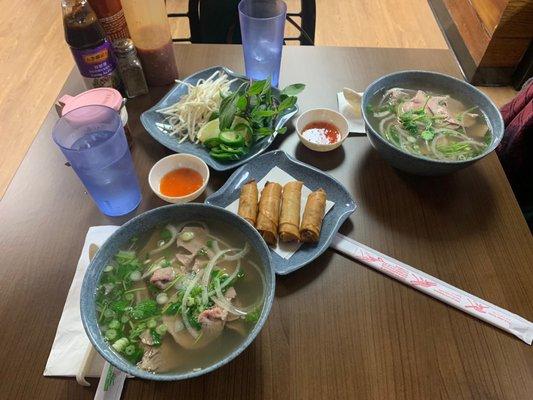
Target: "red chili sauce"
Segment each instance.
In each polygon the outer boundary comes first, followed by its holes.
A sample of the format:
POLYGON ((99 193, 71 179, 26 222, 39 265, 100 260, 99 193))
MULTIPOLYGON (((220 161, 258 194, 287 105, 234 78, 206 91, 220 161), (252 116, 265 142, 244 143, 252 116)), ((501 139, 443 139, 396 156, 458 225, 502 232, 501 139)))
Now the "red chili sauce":
POLYGON ((340 140, 340 133, 338 128, 334 125, 328 122, 322 121, 318 121, 309 123, 305 126, 302 135, 304 138, 313 143, 320 144, 331 144, 335 143, 340 140))

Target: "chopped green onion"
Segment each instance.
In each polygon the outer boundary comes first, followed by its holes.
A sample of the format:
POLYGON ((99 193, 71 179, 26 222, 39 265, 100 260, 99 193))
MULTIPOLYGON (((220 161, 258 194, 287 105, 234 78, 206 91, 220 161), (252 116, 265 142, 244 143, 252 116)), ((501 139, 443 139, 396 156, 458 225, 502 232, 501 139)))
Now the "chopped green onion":
POLYGON ((142 275, 140 271, 138 270, 134 270, 130 275, 130 280, 135 282, 141 280, 142 275))
POLYGON ((150 328, 155 328, 157 325, 157 323, 155 319, 150 319, 147 323, 147 327, 150 328))
POLYGON ((136 349, 135 345, 131 344, 124 349, 124 353, 128 356, 129 356, 133 355, 136 351, 136 349))
POLYGON ((158 334, 162 336, 166 334, 167 330, 167 326, 164 324, 162 324, 158 326, 157 325, 156 329, 155 329, 158 334))
POLYGON ((105 334, 105 338, 109 341, 113 341, 118 336, 118 332, 114 329, 108 329, 105 334))
POLYGON ((104 312, 104 317, 107 319, 114 318, 116 314, 115 311, 114 311, 110 309, 106 309, 104 312))
POLYGON ((185 242, 188 242, 194 239, 195 235, 194 232, 186 231, 181 233, 180 232, 179 239, 185 242))
POLYGON ((109 272, 113 271, 114 268, 113 265, 108 265, 104 268, 104 272, 109 272))
MULTIPOLYGON (((168 301, 168 295, 164 292, 160 292, 162 293, 157 294, 156 298, 156 302, 160 305, 166 304, 168 301)), ((170 286, 172 286, 171 284, 170 286)))
POLYGON ((115 319, 111 321, 108 326, 111 329, 116 329, 120 328, 121 324, 120 323, 117 319, 115 319))
POLYGON ((112 347, 118 352, 120 353, 123 352, 126 347, 129 343, 129 341, 126 337, 122 337, 113 343, 112 347))

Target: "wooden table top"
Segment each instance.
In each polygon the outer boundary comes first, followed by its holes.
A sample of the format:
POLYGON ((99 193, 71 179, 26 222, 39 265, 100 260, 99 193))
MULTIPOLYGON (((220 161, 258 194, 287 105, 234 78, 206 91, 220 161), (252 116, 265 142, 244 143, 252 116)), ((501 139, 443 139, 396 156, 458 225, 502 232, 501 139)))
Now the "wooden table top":
MULTIPOLYGON (((188 381, 168 383, 131 380, 125 386, 123 399, 520 399, 533 398, 533 359, 531 348, 518 339, 330 250, 311 264, 287 276, 277 278, 276 296, 270 317, 260 335, 245 352, 228 365, 208 375, 188 381)), ((495 154, 464 170, 441 178, 421 178, 400 173, 389 167, 371 147, 366 137, 349 137, 342 148, 326 155, 313 153, 299 145, 295 133, 277 138, 274 145, 338 178, 352 194, 359 207, 340 232, 497 305, 533 321, 533 240, 495 154)), ((86 233, 89 226, 124 223, 128 218, 107 218, 99 212, 51 139, 51 129, 57 117, 52 108, 0 204, 0 342, 3 346, 0 373, 0 399, 93 399, 96 383, 89 388, 78 386, 74 379, 44 378, 42 374, 86 233)), ((336 92, 346 85, 361 90, 378 76, 400 69, 426 69, 461 76, 453 58, 447 50, 418 50, 355 48, 285 47, 280 85, 297 82, 308 84, 299 101, 302 110, 318 106, 336 108, 336 92)), ((136 214, 163 204, 147 187, 148 168, 169 152, 151 139, 139 123, 139 114, 164 95, 165 88, 129 102, 130 124, 135 142, 133 154, 144 197, 136 214)), ((211 65, 225 65, 242 72, 241 47, 208 45, 178 45, 176 55, 181 77, 211 65)), ((78 72, 72 72, 61 93, 74 94, 84 90, 78 72)), ((230 173, 213 173, 207 193, 212 193, 226 180, 230 173)))

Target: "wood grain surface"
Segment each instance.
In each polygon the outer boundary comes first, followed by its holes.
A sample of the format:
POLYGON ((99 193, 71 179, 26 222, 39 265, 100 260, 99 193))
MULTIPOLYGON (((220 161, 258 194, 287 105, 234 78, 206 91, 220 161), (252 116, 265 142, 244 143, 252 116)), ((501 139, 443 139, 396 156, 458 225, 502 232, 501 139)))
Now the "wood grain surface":
MULTIPOLYGON (((229 364, 211 374, 188 381, 169 383, 128 380, 123 399, 526 399, 533 398, 533 359, 531 348, 518 339, 329 250, 311 264, 290 275, 277 278, 276 296, 270 317, 259 336, 243 354, 229 364)), ((340 232, 478 296, 533 320, 533 241, 495 154, 466 169, 442 178, 418 178, 395 171, 386 164, 363 137, 349 137, 341 148, 326 155, 311 152, 300 145, 294 132, 277 138, 272 148, 279 147, 339 179, 355 198, 359 207, 340 232)), ((0 342, 3 346, 0 373, 0 399, 93 399, 96 382, 89 388, 78 386, 73 378, 44 378, 42 374, 86 233, 89 226, 122 223, 129 218, 111 219, 100 214, 52 141, 50 132, 56 117, 51 110, 0 204, 0 342)), ((354 49, 291 47, 284 50, 281 85, 301 81, 308 85, 299 102, 302 110, 318 106, 336 108, 336 92, 344 86, 362 89, 378 76, 400 69, 415 68, 433 70, 460 76, 453 58, 447 50, 354 49)), ((147 188, 147 173, 155 161, 169 153, 146 133, 139 123, 138 114, 158 100, 165 90, 159 89, 128 104, 134 141, 133 156, 143 188, 143 201, 136 213, 164 204, 147 188)), ((223 64, 241 72, 241 48, 232 46, 182 45, 175 47, 181 77, 211 65, 223 64)), ((61 93, 75 93, 83 88, 78 73, 72 73, 61 93)), ((230 174, 212 173, 208 194, 220 187, 230 174)))
POLYGON ((63 85, 74 63, 68 47, 64 43, 59 0, 46 0, 34 1, 28 0, 18 1, 0 0, 0 84, 0 199, 32 142, 50 107, 57 93, 63 85))

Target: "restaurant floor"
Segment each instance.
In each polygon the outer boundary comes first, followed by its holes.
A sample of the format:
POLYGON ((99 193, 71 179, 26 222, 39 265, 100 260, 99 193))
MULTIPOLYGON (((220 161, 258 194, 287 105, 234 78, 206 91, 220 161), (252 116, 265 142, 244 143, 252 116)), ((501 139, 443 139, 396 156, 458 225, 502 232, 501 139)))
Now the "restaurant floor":
MULTIPOLYGON (((0 101, 0 194, 1 198, 65 80, 73 66, 73 61, 67 46, 64 42, 60 11, 60 0, 22 1, 0 0, 0 101)), ((317 0, 316 45, 332 46, 423 48, 448 48, 428 5, 426 0, 405 0, 401 2, 394 0, 338 0, 334 2, 327 0, 317 0)), ((488 93, 501 105, 515 93, 510 89, 493 89, 488 93)), ((172 21, 174 37, 185 37, 188 33, 187 21, 172 21)), ((167 0, 168 11, 184 10, 187 0, 167 0)), ((298 10, 299 0, 287 0, 290 10, 298 10)))

